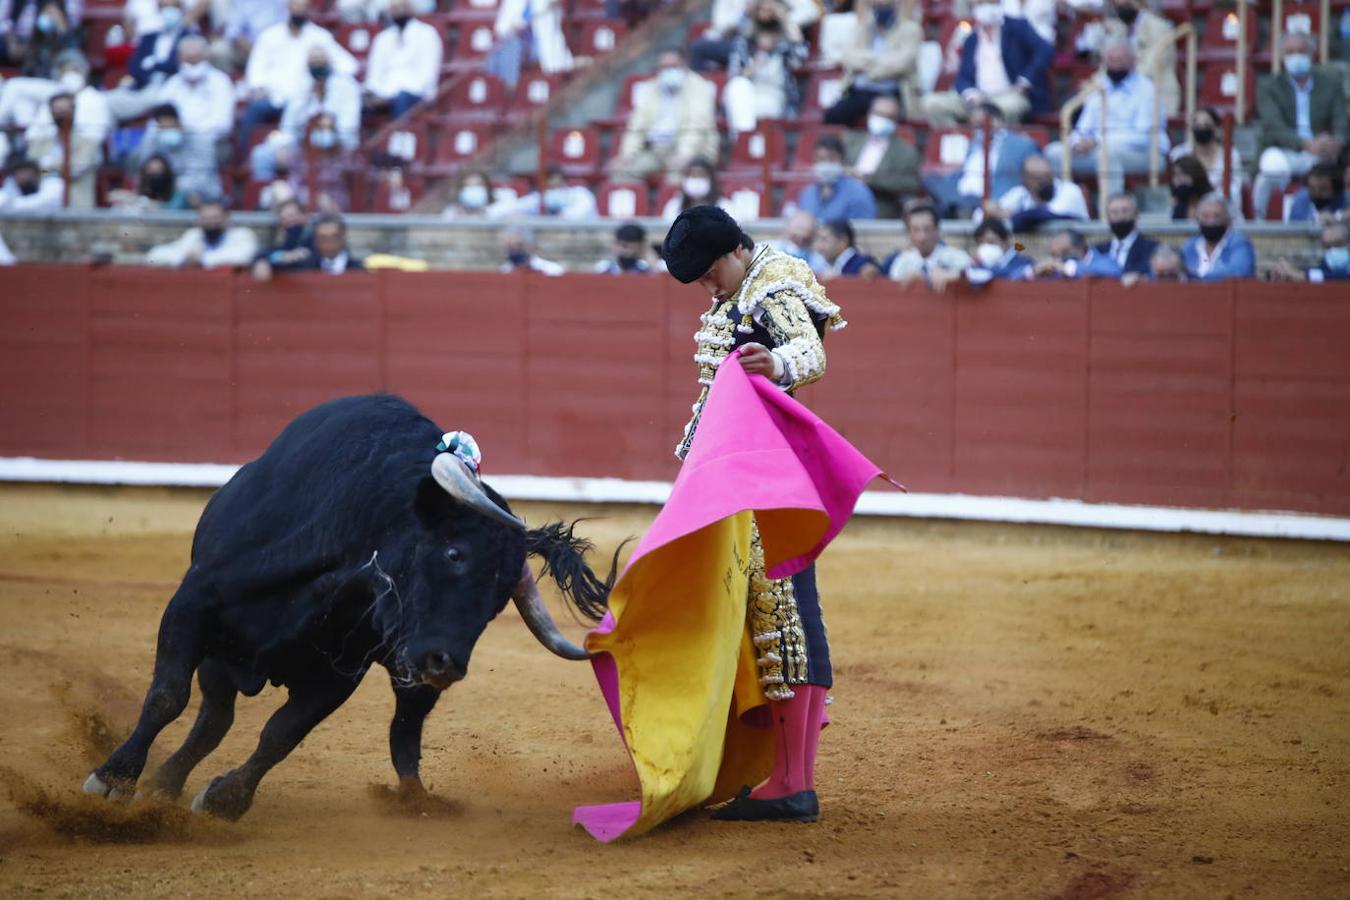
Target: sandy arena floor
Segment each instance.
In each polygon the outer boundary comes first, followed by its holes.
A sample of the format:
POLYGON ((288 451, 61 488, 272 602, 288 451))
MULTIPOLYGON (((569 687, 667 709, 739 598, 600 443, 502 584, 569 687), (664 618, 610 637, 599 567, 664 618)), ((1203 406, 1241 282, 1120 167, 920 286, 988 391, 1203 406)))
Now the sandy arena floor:
MULTIPOLYGON (((0 487, 0 758, 8 799, 0 791, 0 896, 657 896, 1160 897, 1350 897, 1350 548, 1329 545, 857 519, 821 562, 820 576, 836 659, 835 724, 823 735, 820 765, 821 821, 817 826, 725 825, 693 813, 634 843, 604 847, 568 825, 573 804, 632 798, 636 783, 586 666, 554 659, 535 644, 512 609, 491 627, 477 648, 469 678, 446 695, 428 723, 422 772, 445 803, 438 815, 411 817, 392 810, 378 792, 394 782, 385 744, 392 697, 379 671, 264 782, 253 810, 236 826, 201 820, 178 807, 144 805, 123 809, 77 794, 85 774, 129 727, 148 681, 158 617, 186 563, 190 534, 206 495, 198 492, 0 487)), ((246 757, 280 693, 273 689, 241 703, 233 732, 188 783, 188 796, 246 757)), ((652 509, 525 506, 526 518, 607 516, 582 527, 605 547, 644 528, 652 509)), ((186 733, 191 709, 155 747, 161 759, 186 733)))

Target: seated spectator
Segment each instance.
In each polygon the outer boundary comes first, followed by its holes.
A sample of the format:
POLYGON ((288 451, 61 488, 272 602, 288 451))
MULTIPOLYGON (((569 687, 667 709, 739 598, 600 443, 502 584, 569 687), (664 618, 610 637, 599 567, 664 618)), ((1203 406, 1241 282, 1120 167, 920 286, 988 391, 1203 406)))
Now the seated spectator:
POLYGON ((843 55, 845 89, 839 100, 824 113, 825 123, 851 126, 868 114, 876 96, 889 96, 901 101, 911 112, 915 112, 918 94, 916 82, 918 52, 923 39, 922 29, 915 16, 914 4, 909 0, 858 0, 857 9, 858 23, 853 44, 843 55))
POLYGON ((512 199, 505 199, 495 202, 488 208, 487 213, 490 217, 509 217, 535 215, 555 216, 560 218, 578 220, 598 218, 598 208, 595 196, 585 184, 569 184, 561 167, 554 163, 546 169, 546 180, 542 191, 536 190, 512 199))
POLYGON ((177 187, 176 176, 168 159, 164 155, 156 154, 148 157, 141 165, 137 176, 135 190, 116 189, 110 192, 109 199, 110 205, 116 208, 149 211, 160 209, 179 210, 191 208, 189 195, 177 187))
POLYGON ((240 267, 249 265, 255 257, 257 248, 255 235, 248 227, 231 227, 228 212, 223 201, 215 198, 203 199, 198 208, 198 224, 184 233, 177 241, 152 247, 146 254, 145 261, 146 265, 182 268, 240 267))
POLYGON ((1315 283, 1350 280, 1350 226, 1343 222, 1329 221, 1321 226, 1319 250, 1321 254, 1313 265, 1305 268, 1293 265, 1287 258, 1281 258, 1270 273, 1273 280, 1315 283))
POLYGON ((1053 54, 1053 47, 1042 39, 1023 18, 1006 18, 999 0, 977 0, 972 10, 976 25, 963 44, 953 91, 929 94, 923 101, 925 116, 933 125, 944 126, 967 120, 975 107, 987 100, 998 106, 1009 123, 1021 122, 1029 113, 1047 112, 1050 108, 1048 70, 1053 54))
POLYGON ((443 51, 442 39, 436 28, 412 17, 412 0, 389 0, 390 24, 375 37, 367 61, 364 86, 369 106, 376 109, 386 109, 393 118, 400 118, 418 103, 435 97, 438 89, 443 51))
POLYGON ((1106 120, 1103 124, 1103 96, 1099 93, 1092 94, 1085 103, 1076 125, 1066 142, 1055 142, 1046 147, 1046 155, 1058 171, 1064 153, 1070 153, 1072 170, 1078 176, 1098 173, 1104 130, 1108 161, 1108 170, 1105 189, 1109 194, 1123 191, 1125 175, 1148 173, 1150 165, 1151 134, 1158 128, 1158 153, 1165 155, 1170 147, 1164 121, 1155 114, 1155 88, 1150 80, 1135 70, 1134 52, 1127 41, 1117 39, 1108 43, 1103 52, 1106 76, 1106 120))
POLYGON ((1144 275, 1149 272, 1149 262, 1158 246, 1157 242, 1141 234, 1137 228, 1138 208, 1135 198, 1126 192, 1110 196, 1107 201, 1107 217, 1112 239, 1094 246, 1094 250, 1111 258, 1123 272, 1144 275))
POLYGON ((1131 45, 1138 61, 1138 71, 1151 80, 1162 97, 1162 109, 1165 117, 1176 116, 1180 108, 1180 85, 1177 76, 1176 45, 1174 39, 1174 28, 1170 21, 1147 7, 1145 0, 1114 0, 1113 7, 1116 17, 1104 19, 1105 33, 1108 39, 1125 39, 1131 45))
POLYGON ((501 0, 497 7, 494 31, 497 41, 484 64, 484 70, 498 77, 511 89, 517 84, 522 66, 537 63, 542 71, 549 74, 572 71, 574 62, 563 31, 563 21, 566 10, 562 0, 501 0))
POLYGON ((965 252, 948 245, 941 239, 940 224, 936 211, 930 206, 916 205, 906 211, 905 222, 910 244, 909 248, 893 254, 881 264, 888 278, 907 284, 920 279, 937 292, 943 292, 948 284, 959 279, 973 262, 965 252))
POLYGON ((813 173, 816 181, 803 188, 796 199, 797 206, 820 219, 835 219, 868 220, 876 218, 876 202, 866 184, 847 174, 844 164, 844 146, 837 136, 826 134, 817 139, 813 153, 813 173))
POLYGON ((231 0, 229 12, 219 37, 212 47, 212 57, 221 68, 237 72, 244 69, 255 43, 263 32, 287 18, 286 0, 231 0))
POLYGON ((1188 240, 1183 249, 1183 256, 1189 277, 1196 280, 1213 281, 1235 278, 1249 278, 1255 276, 1255 255, 1253 246, 1248 238, 1233 227, 1231 213, 1226 200, 1218 194, 1210 194, 1197 205, 1195 216, 1201 234, 1188 240))
POLYGON ((1316 43, 1311 35, 1295 32, 1284 35, 1282 44, 1284 72, 1262 76, 1257 89, 1259 172, 1253 184, 1253 204, 1257 218, 1265 217, 1272 191, 1283 191, 1292 176, 1303 176, 1318 162, 1335 163, 1350 137, 1350 120, 1340 72, 1333 68, 1313 66, 1316 43))
POLYGON ((313 270, 332 275, 340 275, 350 272, 364 271, 364 263, 351 254, 347 244, 347 233, 345 221, 341 216, 334 213, 320 213, 314 217, 312 225, 312 240, 313 252, 307 258, 306 263, 298 268, 313 270))
POLYGON ((867 120, 866 131, 851 130, 844 137, 844 156, 849 174, 865 183, 875 200, 878 218, 897 219, 901 217, 904 201, 918 192, 921 156, 913 144, 895 133, 901 114, 901 106, 897 99, 888 95, 879 95, 873 101, 867 120))
POLYGON ((1002 110, 993 103, 983 102, 972 111, 972 122, 976 127, 971 137, 961 171, 957 173, 924 176, 923 182, 941 216, 967 216, 981 205, 984 191, 984 128, 992 129, 990 161, 991 198, 999 198, 1021 184, 1023 163, 1029 158, 1042 152, 1033 138, 1005 127, 1002 110))
POLYGON ((167 159, 174 173, 177 188, 190 199, 197 197, 212 197, 220 195, 219 154, 216 141, 209 133, 191 132, 184 128, 176 108, 167 104, 152 110, 152 119, 139 143, 127 159, 131 166, 139 168, 151 156, 158 155, 167 159))
POLYGON ((651 267, 646 258, 646 231, 642 226, 635 223, 628 223, 618 227, 614 234, 613 256, 596 264, 595 270, 597 274, 643 274, 651 272, 651 267))
POLYGON ((813 272, 822 272, 827 266, 826 260, 815 250, 815 242, 818 230, 816 217, 807 211, 799 209, 787 216, 784 225, 784 238, 768 242, 775 248, 788 255, 806 262, 813 272))
POLYGON ((47 104, 51 96, 61 89, 77 97, 77 117, 92 129, 97 128, 104 136, 111 129, 112 121, 103 94, 86 83, 89 67, 83 55, 76 49, 62 51, 53 61, 50 74, 54 77, 14 77, 0 83, 0 131, 7 129, 24 130, 43 119, 48 109, 47 104))
POLYGON ((1173 162, 1171 168, 1171 193, 1175 203, 1171 215, 1172 221, 1186 221, 1193 218, 1196 207, 1201 199, 1211 194, 1214 190, 1204 166, 1194 157, 1183 157, 1173 162))
POLYGON ((74 96, 61 89, 49 99, 47 116, 30 126, 25 135, 27 152, 44 170, 60 174, 68 186, 68 208, 89 209, 95 207, 95 181, 97 169, 102 157, 102 141, 76 125, 76 102, 74 96), (67 166, 66 155, 67 141, 70 159, 67 166))
POLYGON ((256 255, 252 268, 253 278, 262 281, 270 280, 274 272, 292 270, 302 267, 313 254, 312 235, 308 227, 308 219, 299 201, 291 197, 274 206, 274 227, 271 243, 256 255))
MULTIPOLYGON (((747 17, 754 0, 714 0, 711 7, 709 28, 702 35, 691 43, 689 56, 691 69, 698 72, 727 68, 736 37, 752 27, 747 17)), ((815 0, 787 0, 792 22, 801 30, 820 19, 821 7, 815 0)))
POLYGON ((10 157, 5 167, 10 174, 0 188, 0 213, 39 213, 59 210, 64 205, 65 185, 59 176, 49 173, 44 175, 36 162, 25 157, 10 157))
POLYGON ((1065 228, 1053 233, 1047 244, 1048 259, 1035 265, 1034 274, 1039 278, 1052 278, 1073 279, 1091 277, 1104 277, 1119 278, 1123 274, 1120 267, 1111 256, 1088 246, 1082 234, 1074 229, 1065 228))
POLYGON ((719 151, 719 140, 715 125, 716 90, 713 84, 687 69, 681 50, 665 50, 658 57, 660 67, 655 78, 638 83, 634 91, 634 104, 612 172, 616 177, 642 180, 650 176, 664 173, 669 181, 677 179, 693 159, 716 159, 719 151))
MULTIPOLYGON (((1169 153, 1169 159, 1173 162, 1188 156, 1196 158, 1206 170, 1208 181, 1217 190, 1222 188, 1224 173, 1223 142, 1220 128, 1222 119, 1216 111, 1210 108, 1196 110, 1192 119, 1191 135, 1194 141, 1186 141, 1173 147, 1169 153)), ((1235 140, 1229 157, 1229 189, 1227 193, 1229 200, 1236 205, 1241 202, 1244 176, 1241 157, 1235 140)))
POLYGON ((79 50, 81 43, 79 14, 83 4, 72 1, 68 10, 61 0, 11 0, 0 5, 0 55, 4 58, 2 64, 18 68, 20 77, 47 80, 55 79, 55 60, 64 51, 79 50))
POLYGON ((212 66, 208 59, 209 44, 202 35, 190 34, 183 37, 178 46, 179 63, 177 72, 166 80, 159 94, 159 105, 174 107, 187 138, 211 145, 227 139, 234 126, 234 86, 229 76, 212 66))
POLYGON ((307 51, 307 83, 303 90, 288 99, 281 120, 281 130, 291 135, 298 145, 303 145, 309 124, 320 114, 326 114, 332 121, 337 141, 343 150, 353 150, 358 146, 361 114, 361 98, 359 86, 351 75, 334 71, 327 48, 315 45, 307 51))
POLYGON ((1160 243, 1149 259, 1149 279, 1156 282, 1184 282, 1188 280, 1186 269, 1182 255, 1172 246, 1160 243))
POLYGON ((271 209, 284 200, 298 198, 301 185, 299 176, 303 166, 302 157, 304 150, 290 133, 278 129, 273 131, 250 151, 248 167, 251 181, 267 183, 258 195, 259 209, 271 209))
POLYGON ((261 33, 249 57, 244 79, 249 101, 240 117, 237 130, 237 149, 241 158, 251 145, 253 132, 261 123, 279 121, 291 98, 308 96, 313 78, 309 71, 311 47, 319 47, 326 51, 328 67, 335 73, 351 77, 358 69, 356 60, 338 44, 330 32, 310 21, 310 0, 287 0, 288 18, 261 33))
POLYGON ((314 117, 307 128, 306 149, 295 158, 295 176, 299 186, 298 195, 312 208, 321 213, 338 214, 351 208, 349 180, 356 165, 353 153, 342 144, 334 117, 331 113, 321 112, 314 117))
POLYGON ((728 66, 728 79, 722 98, 731 133, 754 131, 760 119, 795 118, 799 104, 799 94, 795 72, 805 64, 809 54, 809 48, 799 28, 792 20, 782 0, 755 0, 750 19, 752 25, 749 33, 743 33, 735 39, 728 66))
POLYGON ((1319 163, 1309 171, 1305 186, 1293 196, 1284 219, 1290 223, 1322 224, 1343 218, 1347 207, 1347 202, 1342 171, 1335 165, 1319 163))
POLYGON ((817 274, 820 279, 827 280, 836 277, 859 277, 870 280, 880 274, 880 266, 874 258, 859 251, 856 246, 856 236, 852 226, 847 220, 834 220, 823 222, 815 238, 815 248, 827 265, 817 274))
POLYGON ((533 231, 525 227, 513 226, 505 229, 502 233, 502 245, 506 260, 502 265, 500 271, 506 273, 517 271, 532 271, 551 276, 563 275, 566 271, 561 264, 539 257, 536 253, 536 241, 533 231))
POLYGON ((994 280, 1019 280, 1032 278, 1034 268, 1033 260, 1019 251, 1012 243, 1010 230, 1005 223, 997 219, 987 218, 977 225, 974 232, 975 245, 974 261, 965 273, 968 282, 974 285, 982 285, 994 280))
POLYGON ((722 196, 720 190, 715 169, 706 159, 696 158, 689 163, 680 184, 680 192, 669 199, 661 211, 661 217, 667 221, 672 221, 684 210, 694 206, 707 205, 714 205, 729 213, 733 213, 733 205, 730 199, 722 196))
POLYGON ((1013 231, 1018 233, 1034 231, 1043 223, 1054 220, 1070 220, 1085 221, 1090 218, 1082 189, 1076 183, 1056 178, 1050 163, 1044 156, 1036 155, 1027 158, 1023 165, 1022 183, 995 201, 989 201, 975 215, 978 220, 987 216, 1008 221, 1013 231))
POLYGON ((121 121, 141 116, 159 103, 161 86, 179 69, 178 47, 181 40, 193 30, 185 21, 182 0, 159 0, 160 29, 139 37, 127 71, 116 88, 106 93, 109 109, 116 120, 121 121))
MULTIPOLYGON (((1001 0, 1005 17, 1017 17, 1025 19, 1042 39, 1054 47, 1057 42, 1057 3, 1053 0, 1001 0)), ((1072 0, 1061 5, 1074 9, 1087 5, 1093 12, 1097 12, 1103 7, 1101 0, 1072 0)))
POLYGON ((494 201, 493 190, 488 173, 477 170, 470 170, 462 173, 459 178, 455 190, 453 202, 443 211, 443 216, 448 219, 471 218, 485 217, 489 207, 494 201))

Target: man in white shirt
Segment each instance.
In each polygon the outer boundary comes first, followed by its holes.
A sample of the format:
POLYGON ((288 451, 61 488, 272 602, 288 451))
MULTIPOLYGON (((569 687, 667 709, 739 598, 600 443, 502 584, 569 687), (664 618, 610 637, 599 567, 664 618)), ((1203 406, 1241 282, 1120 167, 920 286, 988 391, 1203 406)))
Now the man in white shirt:
POLYGON ((1056 178, 1053 168, 1044 156, 1034 155, 1023 162, 1022 183, 1003 194, 997 201, 990 201, 976 212, 975 220, 980 221, 987 215, 993 218, 1009 221, 1014 232, 1034 231, 1042 222, 1057 219, 1086 221, 1090 216, 1083 192, 1077 184, 1056 178))
POLYGON ((1165 158, 1170 145, 1164 122, 1156 109, 1154 84, 1136 70, 1134 50, 1126 39, 1112 39, 1104 49, 1106 104, 1106 121, 1103 129, 1103 98, 1098 92, 1090 96, 1067 143, 1055 142, 1046 147, 1046 155, 1056 170, 1060 170, 1063 153, 1072 153, 1072 171, 1080 176, 1097 173, 1101 141, 1106 140, 1109 169, 1104 192, 1109 194, 1122 192, 1125 174, 1141 174, 1149 171, 1150 135, 1158 129, 1158 155, 1165 158))
POLYGON ((111 114, 119 121, 135 118, 146 113, 158 103, 160 91, 164 82, 177 71, 179 60, 178 50, 181 40, 196 29, 186 19, 182 0, 159 0, 160 29, 138 37, 135 51, 128 65, 128 71, 116 88, 105 93, 111 114))
POLYGON ((179 45, 180 70, 165 82, 160 97, 161 104, 171 105, 176 109, 182 126, 188 135, 201 137, 212 142, 227 137, 233 128, 234 112, 234 95, 233 84, 229 76, 212 66, 207 60, 209 47, 206 39, 199 35, 188 35, 179 45))
POLYGON ((287 103, 282 117, 281 130, 289 134, 298 145, 303 142, 308 124, 315 116, 325 113, 332 117, 339 142, 344 149, 353 149, 358 145, 361 110, 360 90, 354 78, 347 74, 335 71, 330 63, 330 56, 326 48, 316 45, 309 49, 307 55, 307 75, 309 83, 304 93, 292 97, 287 103))
POLYGON ((250 101, 240 118, 237 136, 240 157, 248 149, 253 131, 261 122, 277 122, 289 101, 308 92, 310 85, 310 74, 308 70, 309 50, 316 46, 326 50, 333 72, 354 76, 358 67, 355 58, 340 46, 329 31, 309 21, 310 0, 287 0, 288 19, 264 30, 254 44, 245 72, 245 83, 249 91, 250 101))
POLYGON ((905 221, 911 247, 894 254, 882 263, 881 270, 890 278, 905 284, 921 280, 938 292, 944 291, 947 285, 959 279, 972 264, 971 256, 942 242, 939 220, 932 206, 917 206, 908 210, 905 221))
POLYGON ((146 265, 181 268, 188 267, 212 268, 217 267, 240 267, 250 265, 257 252, 256 237, 250 229, 230 226, 228 211, 219 199, 204 199, 198 209, 198 225, 185 232, 178 240, 153 247, 146 253, 146 265))
POLYGON ((25 158, 8 161, 7 166, 11 174, 0 188, 0 214, 11 213, 39 213, 59 210, 64 205, 65 187, 61 178, 53 174, 43 175, 35 161, 25 158))
POLYGON ((392 117, 399 118, 417 103, 435 96, 439 82, 443 48, 442 40, 435 28, 412 17, 412 0, 391 0, 389 7, 391 24, 375 37, 368 59, 364 87, 377 106, 387 106, 392 117))

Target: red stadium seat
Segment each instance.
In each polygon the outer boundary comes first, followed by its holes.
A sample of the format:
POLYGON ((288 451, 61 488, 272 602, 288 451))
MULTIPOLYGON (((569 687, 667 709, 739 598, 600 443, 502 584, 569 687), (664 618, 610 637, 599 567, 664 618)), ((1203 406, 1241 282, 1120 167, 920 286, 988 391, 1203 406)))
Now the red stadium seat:
POLYGON ((545 159, 546 163, 559 165, 568 177, 589 177, 594 175, 600 165, 600 140, 597 132, 588 128, 564 128, 553 132, 550 138, 545 159))
POLYGON ((637 217, 645 217, 651 214, 648 202, 648 187, 645 182, 622 181, 604 182, 596 191, 600 214, 605 217, 629 219, 637 217))
MULTIPOLYGON (((1230 60, 1236 57, 1238 40, 1240 29, 1240 20, 1233 7, 1226 6, 1212 8, 1206 16, 1198 54, 1200 60, 1230 60)), ((1246 39, 1248 52, 1254 55, 1257 49, 1258 22, 1255 10, 1249 9, 1246 19, 1247 31, 1246 39)))
POLYGON ((804 88, 801 118, 807 121, 819 121, 825 110, 834 105, 842 94, 844 87, 844 76, 841 69, 827 69, 814 74, 804 88))
POLYGON ((639 82, 650 79, 655 76, 651 73, 643 73, 626 76, 617 96, 615 110, 615 117, 622 117, 626 119, 633 109, 636 89, 639 82))
POLYGON ((574 53, 581 56, 596 57, 603 56, 613 51, 621 41, 627 37, 628 29, 623 23, 608 21, 592 21, 582 25, 577 31, 571 47, 574 53))
POLYGON ((790 168, 794 170, 804 170, 809 169, 813 162, 813 155, 814 147, 818 139, 827 134, 832 134, 842 139, 847 130, 844 126, 822 125, 809 125, 802 128, 799 132, 795 151, 789 162, 790 168))
POLYGON ((334 29, 334 37, 340 45, 359 60, 364 62, 369 53, 374 40, 379 31, 379 27, 373 24, 363 23, 341 23, 334 29))
POLYGON ((425 181, 421 176, 407 173, 397 169, 374 172, 368 212, 387 214, 408 212, 421 198, 425 190, 425 181))
POLYGON ((457 123, 450 123, 441 129, 437 137, 434 164, 439 169, 457 169, 477 155, 491 139, 494 130, 491 125, 484 123, 457 123))
POLYGON ((737 209, 731 214, 739 221, 743 221, 772 216, 774 213, 772 201, 771 186, 765 184, 762 175, 751 173, 733 173, 719 174, 719 185, 723 196, 729 200, 737 209))
MULTIPOLYGON (((1205 65, 1198 97, 1200 107, 1214 107, 1222 114, 1236 111, 1238 78, 1235 63, 1230 61, 1226 63, 1213 63, 1205 65)), ((1255 112, 1256 71, 1250 66, 1247 71, 1245 105, 1248 118, 1255 112)))
POLYGON ((388 134, 381 149, 392 157, 409 162, 428 162, 431 157, 431 144, 429 126, 425 120, 412 122, 388 134))
POLYGON ((465 23, 460 26, 451 55, 446 65, 453 71, 481 70, 482 62, 492 48, 496 40, 491 21, 465 23))
POLYGON ((741 171, 762 172, 766 163, 772 171, 786 167, 787 159, 785 133, 781 123, 774 121, 760 122, 756 131, 739 133, 732 146, 726 168, 731 171, 741 171))
POLYGON ((479 72, 470 72, 458 77, 453 81, 448 89, 441 93, 436 102, 437 111, 460 122, 471 121, 486 121, 498 119, 507 105, 507 92, 505 86, 495 76, 479 72))
POLYGON ((934 130, 930 133, 925 149, 921 170, 924 175, 949 174, 960 170, 968 150, 972 132, 969 128, 947 128, 934 130))
POLYGON ((523 74, 508 105, 510 117, 520 119, 547 105, 555 96, 567 79, 565 74, 546 74, 537 71, 523 74))
POLYGON ((497 0, 454 0, 451 5, 448 16, 449 20, 457 24, 487 22, 491 23, 495 20, 497 13, 497 0))

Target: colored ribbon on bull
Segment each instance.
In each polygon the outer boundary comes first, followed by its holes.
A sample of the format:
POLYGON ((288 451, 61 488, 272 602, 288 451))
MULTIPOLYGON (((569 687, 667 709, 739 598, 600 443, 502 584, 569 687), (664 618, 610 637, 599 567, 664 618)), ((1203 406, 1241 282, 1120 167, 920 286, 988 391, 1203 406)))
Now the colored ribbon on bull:
POLYGON ((785 578, 807 567, 842 529, 867 483, 884 473, 829 426, 762 376, 748 376, 739 365, 737 352, 719 366, 692 445, 667 502, 639 544, 611 593, 609 614, 585 639, 601 691, 633 761, 640 785, 640 801, 577 807, 572 820, 601 841, 637 836, 690 809, 730 798, 743 784, 756 784, 768 776, 773 763, 771 730, 753 725, 752 711, 766 704, 747 627, 748 560, 752 515, 760 530, 769 577, 785 578))

